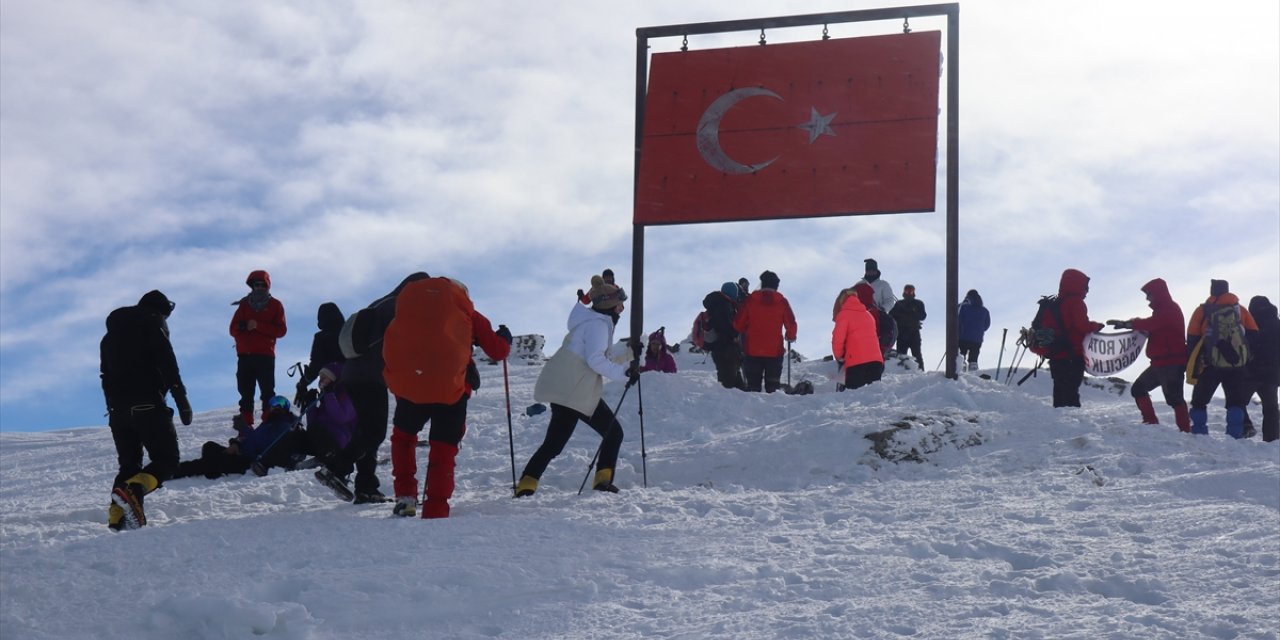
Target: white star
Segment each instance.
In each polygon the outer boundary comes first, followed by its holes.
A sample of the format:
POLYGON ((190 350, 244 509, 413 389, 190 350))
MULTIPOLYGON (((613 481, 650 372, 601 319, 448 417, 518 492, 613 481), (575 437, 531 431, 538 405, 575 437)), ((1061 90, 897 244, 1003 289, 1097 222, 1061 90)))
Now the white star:
POLYGON ((806 123, 797 126, 799 128, 806 129, 809 133, 809 143, 811 144, 821 135, 836 135, 829 125, 837 114, 833 112, 829 115, 824 116, 820 115, 816 108, 811 107, 811 119, 806 123))

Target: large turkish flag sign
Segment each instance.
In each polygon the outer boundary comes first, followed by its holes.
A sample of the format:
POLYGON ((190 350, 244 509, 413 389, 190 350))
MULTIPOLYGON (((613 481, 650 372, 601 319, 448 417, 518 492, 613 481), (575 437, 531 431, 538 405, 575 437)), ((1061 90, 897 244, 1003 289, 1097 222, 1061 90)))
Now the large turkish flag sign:
POLYGON ((860 214, 932 211, 935 205, 941 35, 937 30, 915 33, 697 51, 653 54, 646 100, 634 221, 644 225, 860 214))

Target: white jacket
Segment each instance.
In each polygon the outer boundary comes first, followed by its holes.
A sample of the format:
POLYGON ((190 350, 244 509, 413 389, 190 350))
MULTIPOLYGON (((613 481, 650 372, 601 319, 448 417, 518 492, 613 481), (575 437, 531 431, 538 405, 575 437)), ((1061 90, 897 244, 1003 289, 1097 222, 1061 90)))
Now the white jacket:
POLYGON ((891 285, 882 279, 878 278, 873 282, 868 283, 865 279, 859 280, 859 283, 867 283, 873 288, 874 292, 874 300, 877 306, 886 312, 890 311, 898 299, 894 293, 891 285))
POLYGON ((597 312, 587 306, 576 303, 568 318, 568 332, 561 346, 547 362, 537 380, 534 391, 534 400, 566 406, 589 417, 594 413, 602 397, 604 376, 619 382, 628 380, 626 363, 630 358, 630 352, 626 353, 627 360, 620 362, 610 359, 607 353, 613 342, 614 324, 611 317, 597 312))

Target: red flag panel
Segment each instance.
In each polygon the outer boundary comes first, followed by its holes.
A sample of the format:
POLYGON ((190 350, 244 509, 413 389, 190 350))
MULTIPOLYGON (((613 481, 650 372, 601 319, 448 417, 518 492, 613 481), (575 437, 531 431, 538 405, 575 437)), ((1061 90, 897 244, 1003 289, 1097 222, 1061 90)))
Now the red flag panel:
POLYGON ((936 30, 904 34, 660 54, 653 55, 646 101, 634 222, 640 225, 927 211, 934 210, 941 33, 936 30))

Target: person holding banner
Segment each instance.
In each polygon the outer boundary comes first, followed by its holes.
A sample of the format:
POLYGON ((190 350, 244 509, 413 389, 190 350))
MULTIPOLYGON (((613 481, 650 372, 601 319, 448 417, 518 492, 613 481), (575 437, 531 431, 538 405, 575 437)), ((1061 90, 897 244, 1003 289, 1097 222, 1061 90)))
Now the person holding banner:
POLYGON ((1081 407, 1079 389, 1082 384, 1085 370, 1084 343, 1087 336, 1104 328, 1104 324, 1090 321, 1085 298, 1089 289, 1089 277, 1079 270, 1070 268, 1063 271, 1057 296, 1064 329, 1070 349, 1062 355, 1050 357, 1049 364, 1053 385, 1053 407, 1081 407))
POLYGON ((1145 318, 1132 318, 1126 321, 1108 319, 1107 324, 1119 328, 1130 328, 1147 335, 1146 354, 1152 363, 1132 383, 1130 391, 1140 412, 1144 424, 1159 424, 1149 392, 1157 387, 1161 388, 1165 401, 1174 411, 1176 424, 1182 432, 1190 433, 1191 427, 1187 404, 1184 399, 1183 378, 1187 354, 1184 330, 1184 316, 1180 307, 1171 297, 1166 282, 1160 278, 1154 278, 1140 288, 1146 296, 1153 315, 1145 318))

